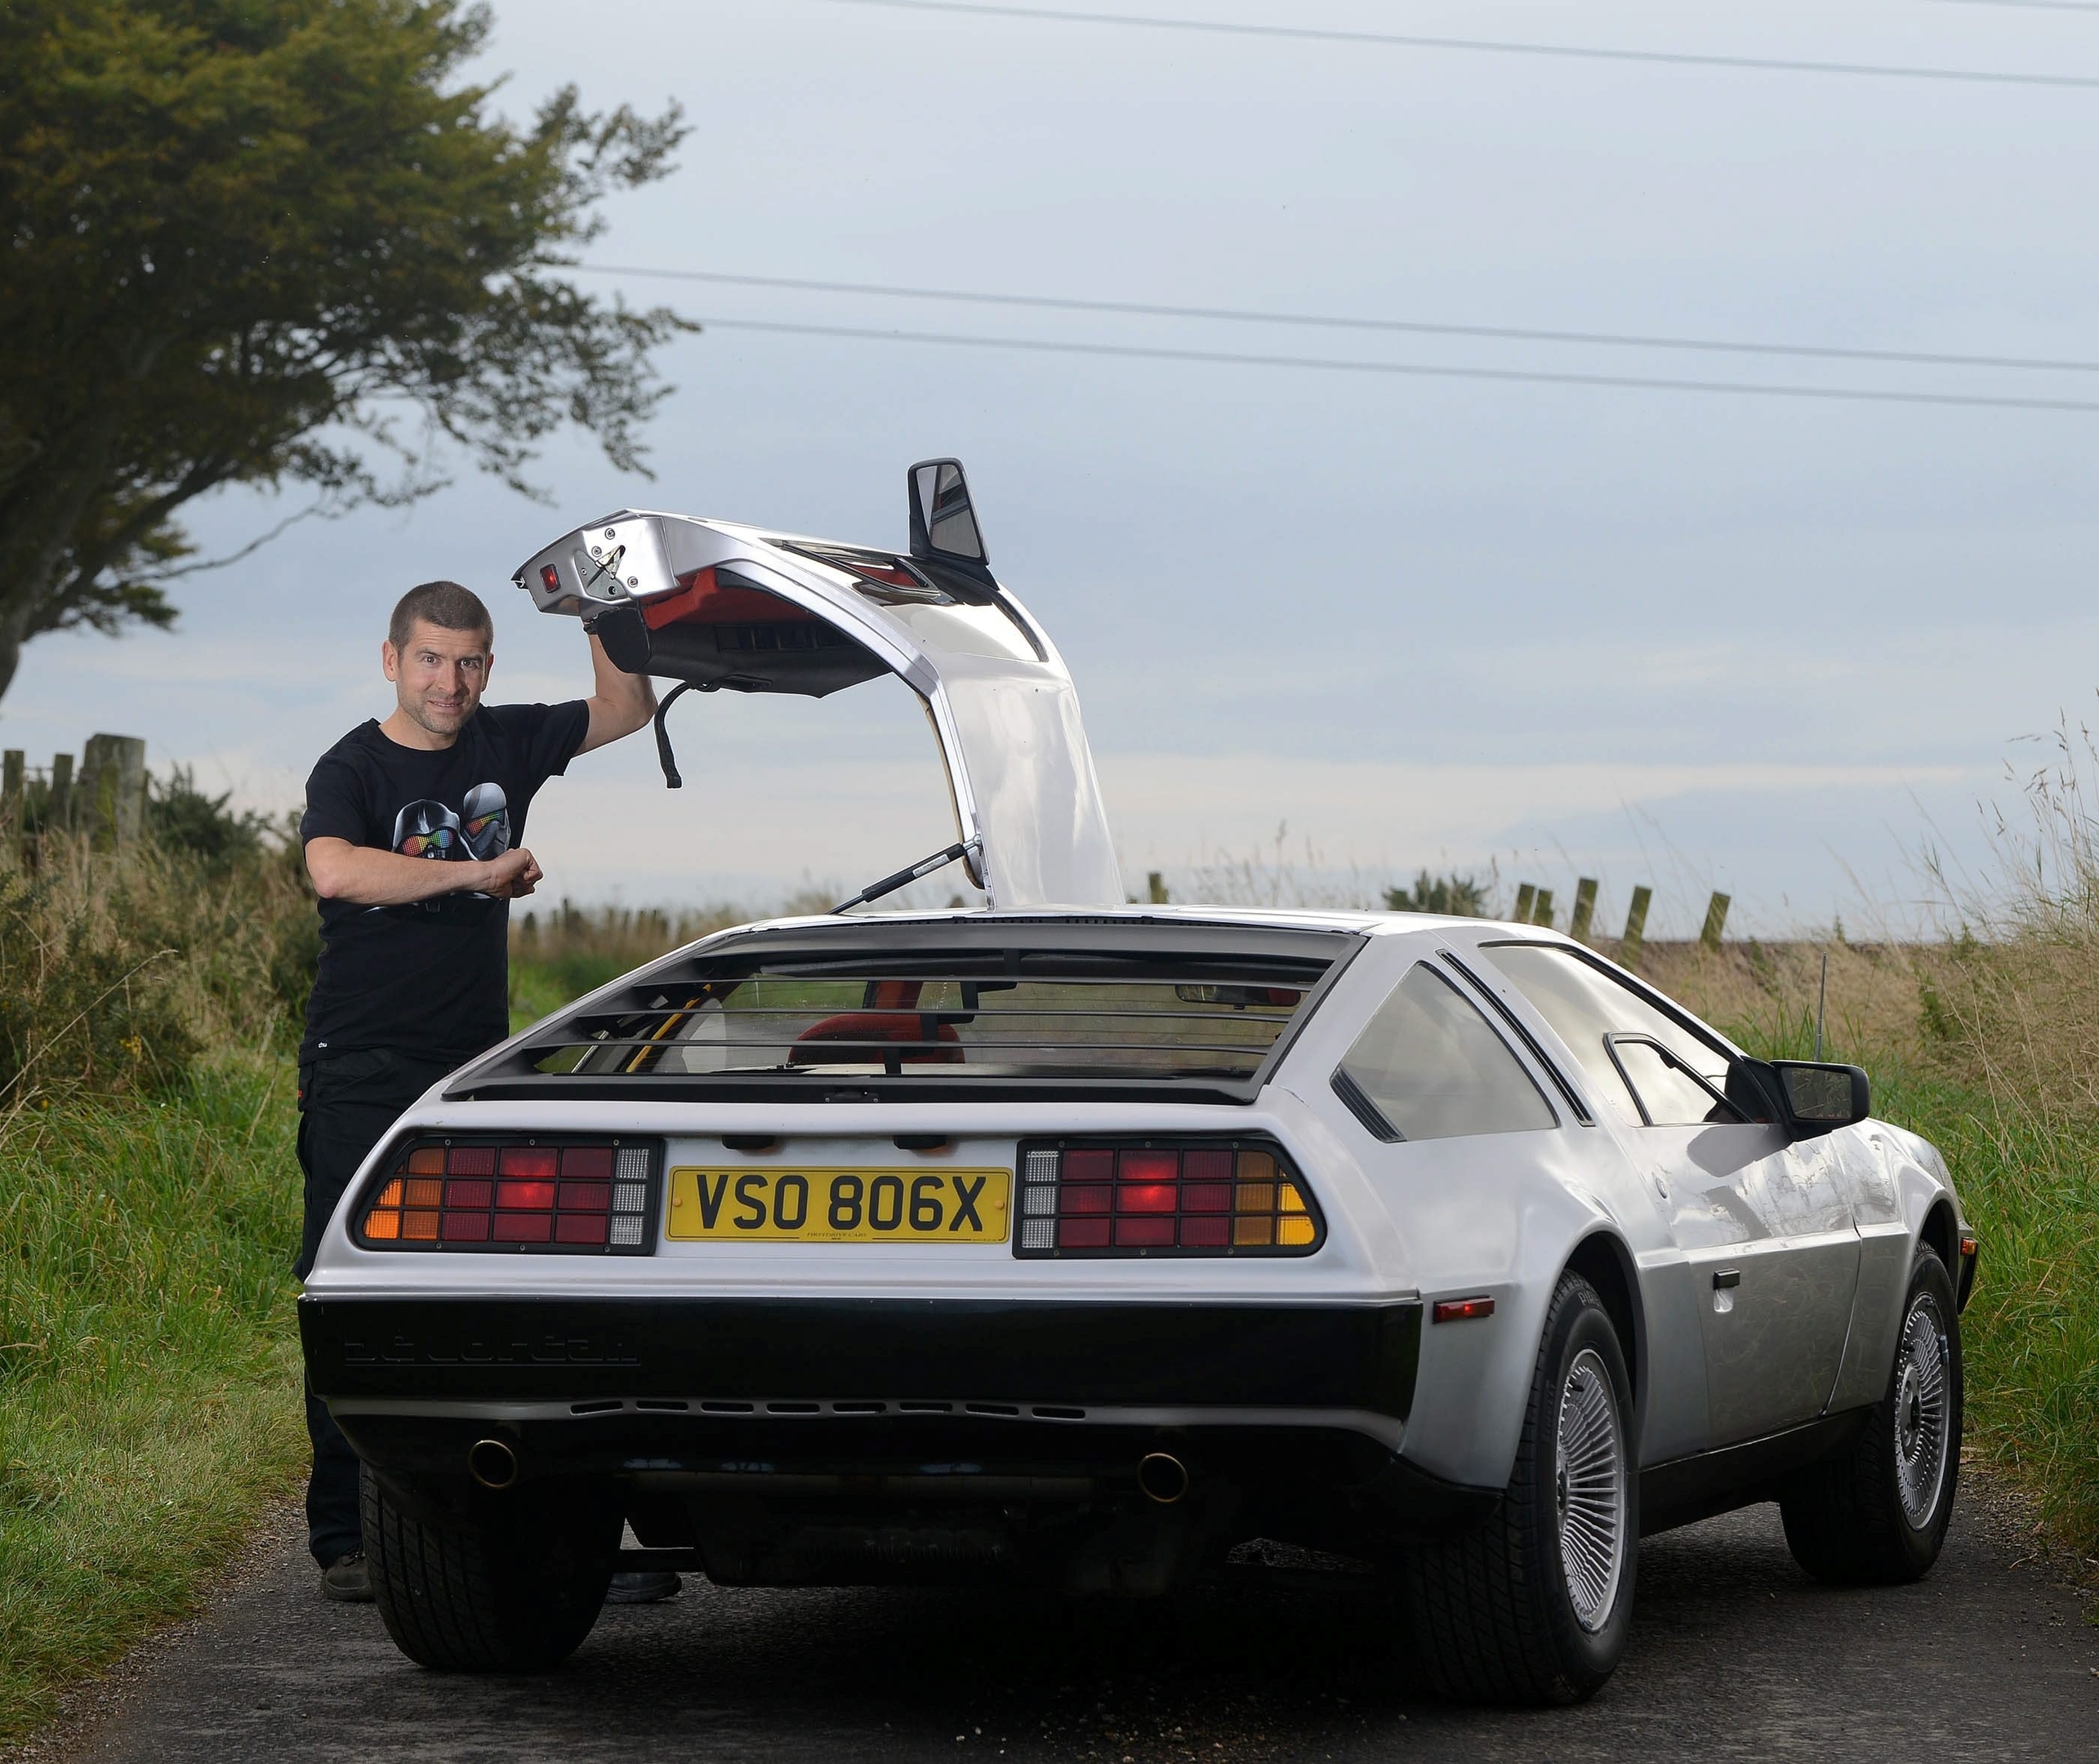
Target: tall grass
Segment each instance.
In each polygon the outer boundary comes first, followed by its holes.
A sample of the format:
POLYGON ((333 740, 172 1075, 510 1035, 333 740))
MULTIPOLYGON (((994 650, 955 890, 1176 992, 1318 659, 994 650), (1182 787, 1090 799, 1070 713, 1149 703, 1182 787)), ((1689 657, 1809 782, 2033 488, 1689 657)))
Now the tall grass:
POLYGON ((0 873, 0 1743, 24 1736, 53 1711, 62 1689, 185 1606, 273 1495, 295 1486, 304 1442, 292 1321, 299 1194, 288 1040, 310 969, 312 906, 283 853, 257 849, 230 858, 149 844, 113 854, 56 834, 45 835, 34 871, 0 873))
POLYGON ((0 1107, 42 1105, 75 1094, 150 1094, 174 1085, 204 1049, 268 1045, 302 1011, 319 947, 318 925, 296 855, 284 849, 259 849, 230 861, 152 841, 119 852, 97 851, 87 838, 51 831, 39 840, 33 869, 0 869, 0 1107))

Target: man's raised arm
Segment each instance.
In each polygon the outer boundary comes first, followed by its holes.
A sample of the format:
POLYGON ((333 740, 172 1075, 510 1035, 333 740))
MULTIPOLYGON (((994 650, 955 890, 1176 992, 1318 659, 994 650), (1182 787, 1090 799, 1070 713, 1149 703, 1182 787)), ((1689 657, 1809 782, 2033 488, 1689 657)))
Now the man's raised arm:
POLYGON ((589 637, 595 678, 593 695, 586 701, 590 720, 586 734, 577 751, 585 753, 631 734, 648 724, 655 713, 656 702, 652 682, 648 676, 626 674, 611 662, 597 636, 589 637))
POLYGON ((515 899, 529 894, 543 874, 528 849, 515 849, 488 861, 435 862, 357 844, 341 838, 319 835, 305 842, 305 854, 307 869, 319 897, 368 906, 401 906, 457 893, 473 892, 515 899))

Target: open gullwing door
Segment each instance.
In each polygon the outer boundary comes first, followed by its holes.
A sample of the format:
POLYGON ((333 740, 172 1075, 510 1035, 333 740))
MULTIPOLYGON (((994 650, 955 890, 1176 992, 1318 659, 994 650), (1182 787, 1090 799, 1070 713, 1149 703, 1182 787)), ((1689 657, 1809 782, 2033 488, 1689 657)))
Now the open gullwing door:
MULTIPOLYGON (((818 697, 891 673, 922 700, 943 756, 965 862, 994 908, 1124 904, 1122 885, 1072 679, 1041 624, 992 575, 962 467, 951 460, 922 462, 910 470, 911 548, 906 555, 659 511, 622 510, 564 535, 523 564, 514 578, 543 612, 581 617, 623 670, 678 681, 662 710, 684 690, 795 693, 818 697)), ((668 782, 676 780, 662 711, 657 722, 668 782)))

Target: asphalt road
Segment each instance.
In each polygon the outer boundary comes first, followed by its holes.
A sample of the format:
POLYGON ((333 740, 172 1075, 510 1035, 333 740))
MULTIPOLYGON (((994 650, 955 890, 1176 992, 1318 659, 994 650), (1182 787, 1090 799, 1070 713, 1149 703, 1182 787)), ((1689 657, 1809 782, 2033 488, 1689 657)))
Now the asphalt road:
POLYGON ((1078 1609, 1021 1596, 885 1591, 735 1591, 692 1578, 675 1603, 608 1611, 566 1668, 541 1679, 479 1679, 430 1674, 395 1653, 374 1610, 323 1603, 294 1530, 283 1522, 206 1616, 149 1649, 56 1748, 69 1761, 212 1760, 598 1761, 1065 1760, 1221 1764, 1246 1759, 1678 1760, 1692 1758, 2099 1759, 2099 1638, 2077 1596, 2030 1556, 2008 1515, 1965 1494, 1945 1557, 1926 1582, 1901 1589, 1842 1592, 1811 1584, 1789 1561, 1773 1508, 1751 1509, 1643 1545, 1634 1637, 1626 1662, 1601 1696, 1575 1710, 1511 1713, 1438 1707, 1415 1693, 1380 1633, 1375 1599, 1249 1570, 1250 1582, 1173 1606, 1078 1609))

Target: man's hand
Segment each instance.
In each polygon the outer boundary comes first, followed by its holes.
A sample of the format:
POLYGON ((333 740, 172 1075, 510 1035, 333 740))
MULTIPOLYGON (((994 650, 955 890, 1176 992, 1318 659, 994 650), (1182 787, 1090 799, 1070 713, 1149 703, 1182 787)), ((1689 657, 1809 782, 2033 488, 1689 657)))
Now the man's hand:
POLYGON ((529 851, 519 847, 492 860, 461 862, 413 858, 324 835, 306 841, 305 853, 308 871, 320 897, 370 906, 407 905, 453 893, 482 893, 506 899, 530 894, 544 875, 529 851))
POLYGON ((528 849, 519 848, 503 853, 484 866, 492 872, 490 879, 479 891, 494 897, 514 899, 530 895, 543 876, 543 871, 528 849))
POLYGON ((586 702, 589 711, 588 731, 577 752, 587 752, 635 732, 650 723, 657 706, 652 681, 645 675, 627 675, 613 665, 595 634, 589 638, 594 671, 594 693, 586 702))

